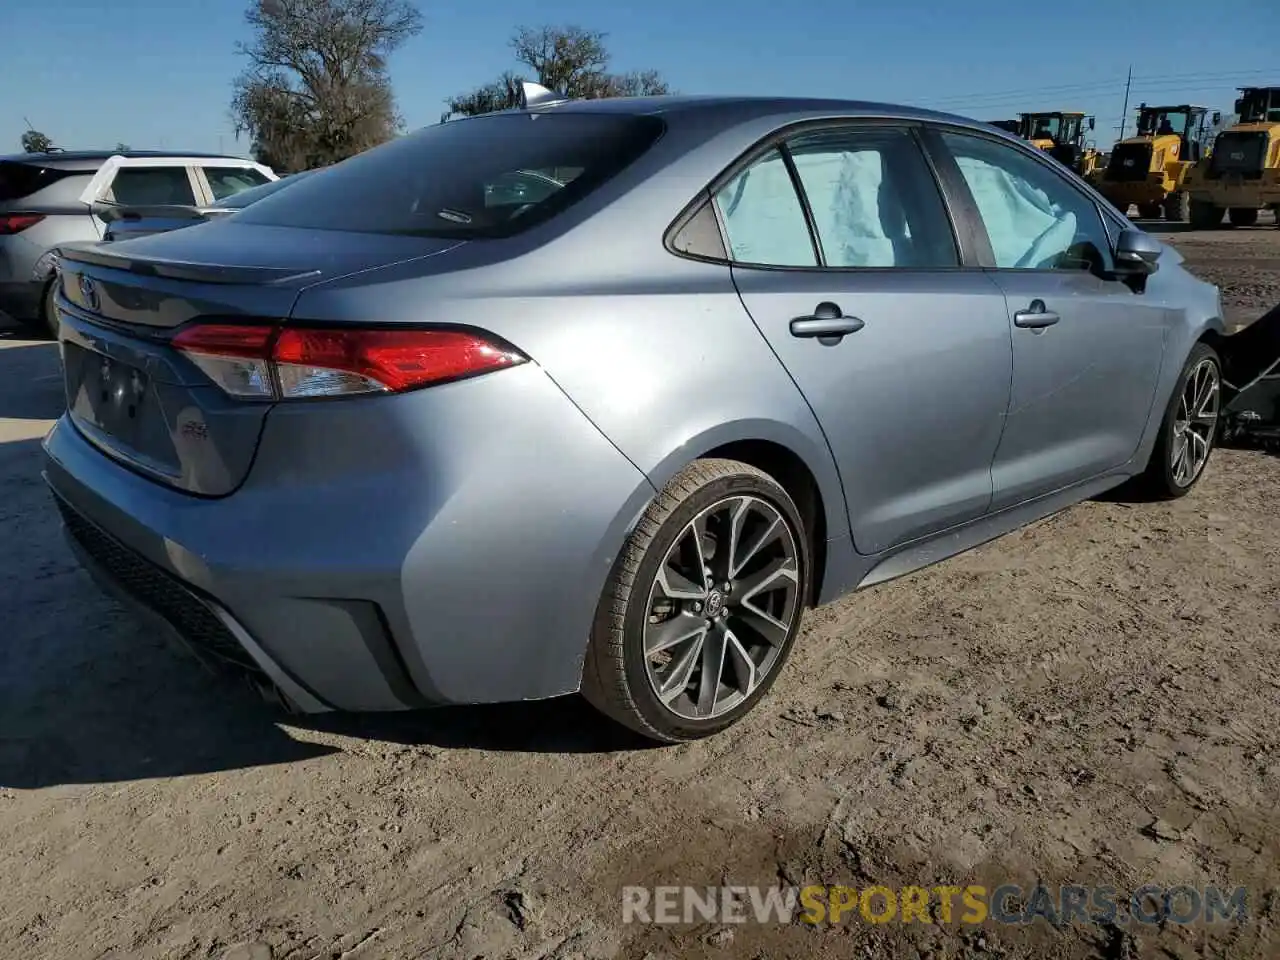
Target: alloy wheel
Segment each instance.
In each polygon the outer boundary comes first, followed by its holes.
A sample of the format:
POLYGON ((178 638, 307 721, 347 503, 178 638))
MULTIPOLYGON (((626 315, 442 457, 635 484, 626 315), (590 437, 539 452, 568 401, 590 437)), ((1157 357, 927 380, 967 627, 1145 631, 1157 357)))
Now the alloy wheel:
POLYGON ((673 713, 685 719, 705 720, 720 717, 745 701, 775 669, 801 610, 799 553, 794 532, 780 511, 768 501, 754 496, 731 496, 700 511, 675 538, 662 560, 650 589, 643 638, 646 673, 656 697, 673 713))
POLYGON ((1184 382, 1173 424, 1173 441, 1170 447, 1171 466, 1174 483, 1181 488, 1189 487, 1203 470, 1212 448, 1218 421, 1220 396, 1220 378, 1217 365, 1213 359, 1204 358, 1197 363, 1184 382))

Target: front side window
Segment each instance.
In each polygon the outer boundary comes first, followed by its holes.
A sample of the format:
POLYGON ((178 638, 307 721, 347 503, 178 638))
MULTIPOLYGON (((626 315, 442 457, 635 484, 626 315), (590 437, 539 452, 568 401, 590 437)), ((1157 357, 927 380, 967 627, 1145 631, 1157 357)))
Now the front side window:
POLYGON ((974 200, 989 237, 997 267, 1007 269, 1065 270, 1090 270, 1102 275, 1112 267, 1109 239, 1094 203, 1048 166, 1005 144, 972 135, 944 132, 940 136, 955 159, 974 200))
POLYGON ((123 167, 116 172, 111 189, 112 198, 118 204, 147 205, 194 205, 196 201, 186 166, 170 167, 123 167))
POLYGON ((270 182, 269 178, 256 169, 247 167, 213 167, 205 166, 203 170, 215 201, 230 197, 238 193, 270 182))
POLYGON ((259 200, 236 215, 239 222, 315 229, 467 239, 509 236, 551 218, 605 183, 642 155, 666 129, 657 116, 564 111, 560 112, 499 114, 445 122, 392 141, 327 168, 304 181, 259 200))
POLYGON ((774 266, 817 266, 817 260, 804 212, 782 155, 778 150, 771 150, 735 176, 715 193, 714 201, 724 226, 733 260, 741 263, 774 266))
POLYGON ((938 187, 914 138, 905 129, 867 126, 834 129, 803 135, 787 142, 815 223, 825 264, 830 267, 929 268, 958 266, 958 252, 938 187))

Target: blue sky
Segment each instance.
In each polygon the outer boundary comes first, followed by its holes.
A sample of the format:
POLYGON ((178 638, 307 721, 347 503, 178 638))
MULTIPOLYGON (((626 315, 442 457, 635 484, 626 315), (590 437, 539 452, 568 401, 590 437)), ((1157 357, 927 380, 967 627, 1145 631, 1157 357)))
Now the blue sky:
MULTIPOLYGON (((1132 62, 1135 77, 1132 100, 1194 102, 1229 110, 1237 84, 1280 84, 1280 0, 1242 0, 1212 5, 1199 0, 1167 0, 1161 5, 1084 0, 1063 4, 975 0, 967 4, 903 0, 659 0, 621 5, 569 0, 420 0, 427 26, 392 59, 391 72, 402 113, 410 129, 438 121, 445 98, 513 67, 507 42, 515 25, 570 24, 606 31, 616 70, 657 68, 680 92, 813 95, 885 100, 936 107, 988 120, 1013 115, 1020 110, 1077 109, 1096 114, 1099 145, 1109 146, 1121 113, 1125 73, 1132 62)), ((0 36, 7 37, 0 87, 0 153, 17 151, 25 117, 66 148, 112 147, 120 140, 136 148, 248 151, 246 141, 236 142, 228 115, 231 81, 243 66, 234 44, 248 37, 242 0, 0 0, 0 36)))

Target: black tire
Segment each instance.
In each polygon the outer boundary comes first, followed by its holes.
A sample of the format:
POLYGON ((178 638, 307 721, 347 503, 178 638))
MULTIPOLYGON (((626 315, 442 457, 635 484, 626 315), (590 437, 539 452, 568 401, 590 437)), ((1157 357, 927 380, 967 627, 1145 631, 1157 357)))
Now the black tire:
POLYGON ((1139 218, 1144 220, 1159 219, 1162 215, 1162 206, 1158 203, 1146 203, 1138 205, 1139 218))
POLYGON ((1241 226, 1246 227, 1255 225, 1258 221, 1259 213, 1258 209, 1254 208, 1230 208, 1228 211, 1228 219, 1232 226, 1241 226))
POLYGON ((1179 191, 1170 194, 1164 201, 1164 220, 1171 222, 1187 222, 1190 218, 1190 196, 1184 192, 1179 191))
POLYGON ((1220 226, 1223 218, 1224 209, 1206 201, 1202 201, 1191 199, 1189 209, 1189 219, 1192 229, 1212 229, 1220 226))
POLYGON ((668 744, 692 740, 723 731, 749 712, 768 691, 784 666, 797 635, 810 584, 810 543, 798 509, 788 492, 765 472, 747 464, 722 458, 696 461, 670 481, 650 504, 617 560, 599 604, 585 662, 581 692, 593 706, 617 722, 650 739, 668 744), (794 618, 770 668, 744 700, 720 716, 691 718, 677 714, 660 700, 650 680, 644 649, 645 628, 650 619, 650 594, 666 555, 696 516, 721 501, 746 495, 773 507, 789 529, 797 566, 794 618))
POLYGON ((1203 463, 1188 484, 1180 484, 1175 475, 1172 455, 1175 438, 1175 422, 1178 418, 1180 402, 1189 379, 1204 361, 1212 361, 1218 382, 1218 409, 1220 413, 1221 395, 1221 362, 1217 353, 1204 343, 1197 343, 1190 352, 1176 383, 1160 425, 1160 431, 1144 472, 1139 479, 1139 485, 1146 494, 1156 499, 1177 499, 1189 493, 1202 477, 1216 445, 1218 429, 1211 430, 1208 435, 1208 449, 1203 463))

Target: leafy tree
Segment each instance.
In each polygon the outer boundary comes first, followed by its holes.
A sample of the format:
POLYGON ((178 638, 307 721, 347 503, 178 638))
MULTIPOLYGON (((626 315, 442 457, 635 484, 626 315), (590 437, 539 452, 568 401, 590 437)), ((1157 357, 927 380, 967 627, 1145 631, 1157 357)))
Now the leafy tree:
MULTIPOLYGON (((620 96, 659 95, 672 92, 657 71, 650 70, 619 74, 608 71, 610 57, 605 44, 606 33, 570 26, 520 27, 510 41, 515 60, 529 71, 537 83, 572 99, 587 99, 620 96)), ((496 80, 447 101, 448 111, 442 119, 455 115, 474 115, 518 106, 521 83, 515 73, 508 71, 496 80)))
POLYGON ((295 171, 337 162, 391 139, 401 126, 385 65, 390 54, 422 29, 422 17, 412 0, 253 0, 244 17, 256 35, 251 43, 238 45, 237 51, 249 59, 249 67, 235 80, 232 113, 236 134, 249 134, 254 158, 280 171, 295 171))
POLYGON ((43 133, 34 129, 29 129, 21 135, 21 145, 24 152, 29 153, 42 153, 47 152, 54 146, 50 137, 43 133))

